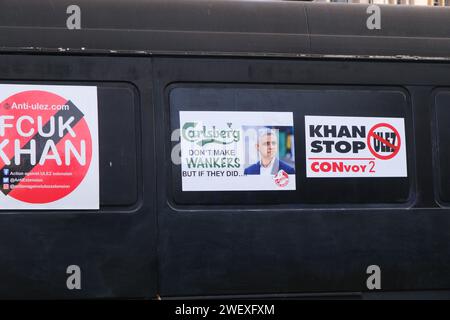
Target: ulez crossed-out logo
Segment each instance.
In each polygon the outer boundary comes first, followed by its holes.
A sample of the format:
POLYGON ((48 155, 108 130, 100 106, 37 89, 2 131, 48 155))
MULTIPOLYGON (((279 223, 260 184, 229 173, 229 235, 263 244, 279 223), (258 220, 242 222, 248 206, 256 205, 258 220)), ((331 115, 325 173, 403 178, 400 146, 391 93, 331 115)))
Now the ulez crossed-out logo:
POLYGON ((98 140, 97 91, 96 87, 74 86, 2 85, 0 89, 0 176, 2 180, 0 187, 0 209, 99 209, 98 140))

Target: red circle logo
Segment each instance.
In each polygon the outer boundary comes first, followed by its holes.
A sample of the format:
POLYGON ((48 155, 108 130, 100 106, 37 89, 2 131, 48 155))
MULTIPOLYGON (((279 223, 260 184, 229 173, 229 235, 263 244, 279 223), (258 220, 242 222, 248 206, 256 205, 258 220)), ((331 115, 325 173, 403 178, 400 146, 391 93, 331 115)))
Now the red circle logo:
POLYGON ((289 182, 289 176, 284 170, 280 170, 274 177, 274 180, 276 184, 280 187, 285 187, 289 182))
POLYGON ((53 202, 66 196, 75 190, 85 177, 90 166, 92 155, 92 140, 89 128, 82 112, 70 101, 54 93, 38 90, 31 90, 18 93, 9 97, 0 103, 3 108, 0 118, 0 135, 2 142, 0 152, 0 175, 2 179, 0 190, 6 195, 18 200, 29 203, 41 204, 53 202))
POLYGON ((370 128, 367 138, 367 144, 370 151, 376 158, 383 160, 387 160, 391 159, 397 155, 400 149, 401 145, 401 140, 399 132, 391 125, 387 123, 380 123, 370 128), (375 130, 379 130, 381 132, 375 132, 375 130))

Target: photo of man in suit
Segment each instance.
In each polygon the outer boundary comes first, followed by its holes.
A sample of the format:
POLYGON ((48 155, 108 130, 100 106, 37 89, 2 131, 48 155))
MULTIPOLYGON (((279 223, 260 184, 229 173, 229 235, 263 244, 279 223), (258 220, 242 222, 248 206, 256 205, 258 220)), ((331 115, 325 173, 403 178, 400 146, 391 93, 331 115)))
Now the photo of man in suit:
POLYGON ((244 175, 275 175, 281 170, 285 171, 288 174, 295 174, 295 169, 290 166, 285 162, 284 162, 277 157, 278 151, 278 137, 275 130, 271 129, 267 129, 265 130, 260 130, 257 140, 256 148, 259 154, 260 161, 248 167, 244 170, 244 175))

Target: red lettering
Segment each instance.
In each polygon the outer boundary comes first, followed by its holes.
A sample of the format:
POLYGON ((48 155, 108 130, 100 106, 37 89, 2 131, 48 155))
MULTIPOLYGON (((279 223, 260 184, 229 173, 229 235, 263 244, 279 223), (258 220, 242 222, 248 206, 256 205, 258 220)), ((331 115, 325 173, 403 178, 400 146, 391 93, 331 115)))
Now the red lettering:
POLYGON ((317 162, 317 161, 311 163, 311 170, 316 173, 321 172, 339 172, 337 173, 346 172, 365 172, 367 167, 367 165, 352 164, 344 164, 344 162, 330 162, 326 161, 322 162, 317 162))

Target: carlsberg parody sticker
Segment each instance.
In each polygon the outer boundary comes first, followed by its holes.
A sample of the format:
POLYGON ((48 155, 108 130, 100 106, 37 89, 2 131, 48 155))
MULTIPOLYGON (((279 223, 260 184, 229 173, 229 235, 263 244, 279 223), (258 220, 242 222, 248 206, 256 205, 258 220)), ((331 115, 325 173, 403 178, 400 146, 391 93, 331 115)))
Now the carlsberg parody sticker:
POLYGON ((22 210, 39 209, 99 209, 99 182, 97 88, 93 86, 16 85, 9 84, 0 84, 0 209, 18 209, 22 210))
POLYGON ((305 116, 306 166, 307 178, 319 178, 323 177, 332 178, 373 177, 407 177, 406 138, 403 118, 351 117, 329 116, 305 116))
POLYGON ((180 118, 182 191, 218 191, 267 190, 296 190, 295 169, 295 153, 293 116, 291 112, 238 112, 200 111, 180 111, 180 118))

